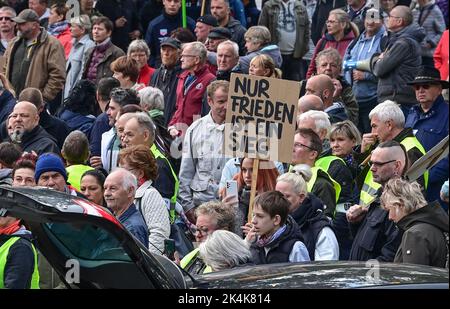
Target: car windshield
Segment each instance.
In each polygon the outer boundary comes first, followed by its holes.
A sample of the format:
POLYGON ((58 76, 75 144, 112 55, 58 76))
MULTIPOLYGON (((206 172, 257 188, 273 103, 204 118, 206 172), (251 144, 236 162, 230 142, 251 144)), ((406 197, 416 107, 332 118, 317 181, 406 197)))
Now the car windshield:
POLYGON ((110 260, 131 261, 131 259, 124 249, 119 240, 113 235, 100 227, 86 223, 69 222, 61 223, 52 222, 54 223, 47 223, 43 225, 46 232, 49 237, 53 242, 62 252, 75 258, 86 260, 110 260))

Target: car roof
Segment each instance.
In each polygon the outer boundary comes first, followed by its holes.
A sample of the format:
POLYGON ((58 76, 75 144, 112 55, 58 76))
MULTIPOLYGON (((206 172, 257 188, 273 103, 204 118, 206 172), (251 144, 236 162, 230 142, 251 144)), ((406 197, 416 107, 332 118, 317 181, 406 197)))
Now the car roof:
POLYGON ((229 270, 198 276, 199 280, 203 282, 206 288, 219 288, 223 287, 235 289, 244 288, 279 288, 283 289, 294 288, 314 289, 321 288, 355 288, 388 287, 407 285, 438 287, 448 288, 448 270, 444 269, 420 265, 385 263, 379 263, 375 261, 368 262, 340 261, 329 261, 325 262, 268 264, 263 265, 239 267, 229 270))

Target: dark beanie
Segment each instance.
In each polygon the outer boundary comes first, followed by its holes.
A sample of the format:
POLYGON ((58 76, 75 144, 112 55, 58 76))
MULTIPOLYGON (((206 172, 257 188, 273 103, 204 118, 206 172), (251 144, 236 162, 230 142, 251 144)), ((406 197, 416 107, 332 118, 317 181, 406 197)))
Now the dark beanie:
POLYGON ((60 173, 64 178, 66 181, 67 179, 67 175, 65 167, 63 162, 61 158, 57 155, 53 153, 46 153, 39 156, 37 162, 36 161, 35 178, 36 182, 37 182, 41 174, 47 172, 51 171, 60 173))

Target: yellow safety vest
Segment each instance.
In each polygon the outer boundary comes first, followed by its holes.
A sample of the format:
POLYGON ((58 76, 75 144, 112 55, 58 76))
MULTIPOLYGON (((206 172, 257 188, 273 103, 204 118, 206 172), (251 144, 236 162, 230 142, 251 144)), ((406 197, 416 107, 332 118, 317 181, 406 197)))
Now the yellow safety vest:
POLYGON ((67 175, 68 173, 68 178, 67 180, 75 189, 80 190, 80 184, 82 175, 87 171, 95 169, 91 167, 86 165, 72 165, 67 167, 66 166, 67 175))
MULTIPOLYGON (((374 182, 373 177, 372 170, 371 172, 370 168, 366 175, 361 191, 360 196, 360 200, 359 204, 364 206, 368 205, 376 198, 377 192, 381 186, 379 183, 374 182)), ((416 137, 407 137, 400 142, 405 148, 407 152, 415 147, 419 149, 420 152, 424 155, 426 152, 423 147, 417 139, 416 137)), ((424 177, 425 189, 427 188, 428 182, 428 178, 429 174, 428 171, 424 173, 424 177)))
MULTIPOLYGON (((17 237, 12 237, 5 242, 0 248, 0 289, 5 289, 4 282, 4 272, 7 261, 8 254, 10 249, 21 237, 15 236, 17 237)), ((31 280, 31 289, 39 289, 39 275, 38 266, 37 253, 35 248, 33 244, 31 244, 32 249, 34 254, 34 269, 31 280)))
POLYGON ((328 173, 328 172, 317 166, 315 166, 311 168, 312 176, 310 180, 309 180, 307 184, 307 188, 308 192, 312 192, 312 190, 314 186, 317 179, 318 173, 319 170, 324 173, 325 173, 332 183, 333 186, 335 190, 335 192, 336 204, 340 196, 341 188, 340 184, 333 179, 328 173))
MULTIPOLYGON (((187 270, 194 262, 195 264, 196 259, 200 259, 199 254, 199 248, 196 248, 190 252, 180 261, 180 265, 182 269, 187 270)), ((202 273, 204 274, 212 272, 212 271, 211 267, 206 265, 206 266, 202 273)))
POLYGON ((171 203, 170 214, 170 219, 171 223, 174 223, 175 217, 175 206, 179 189, 179 182, 178 178, 169 161, 161 152, 156 146, 157 145, 153 144, 150 149, 155 159, 160 158, 166 161, 171 171, 172 175, 175 180, 175 188, 173 196, 170 199, 171 203))

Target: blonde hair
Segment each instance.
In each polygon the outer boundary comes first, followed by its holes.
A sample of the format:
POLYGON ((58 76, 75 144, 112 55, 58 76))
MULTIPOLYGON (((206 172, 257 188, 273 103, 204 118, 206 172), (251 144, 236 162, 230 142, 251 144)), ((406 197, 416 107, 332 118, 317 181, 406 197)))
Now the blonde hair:
POLYGON ((276 67, 274 62, 272 58, 269 56, 265 54, 261 54, 257 56, 256 56, 251 60, 250 64, 254 63, 256 65, 269 70, 269 74, 265 77, 281 78, 282 77, 282 73, 280 69, 276 67))
POLYGON ((302 174, 295 172, 289 172, 279 176, 277 179, 277 183, 282 182, 283 182, 287 183, 291 185, 293 190, 296 194, 307 194, 307 186, 306 182, 303 177, 302 174))
POLYGON ((330 135, 329 133, 330 138, 337 135, 341 135, 355 141, 355 145, 359 145, 361 142, 361 135, 359 131, 355 125, 350 121, 346 120, 341 122, 336 123, 331 126, 330 135))
POLYGON ((400 178, 393 178, 388 181, 383 188, 383 192, 381 196, 381 204, 383 208, 388 204, 400 203, 404 208, 405 213, 408 214, 413 212, 427 205, 427 202, 422 194, 420 185, 416 182, 410 183, 407 181, 400 178))

